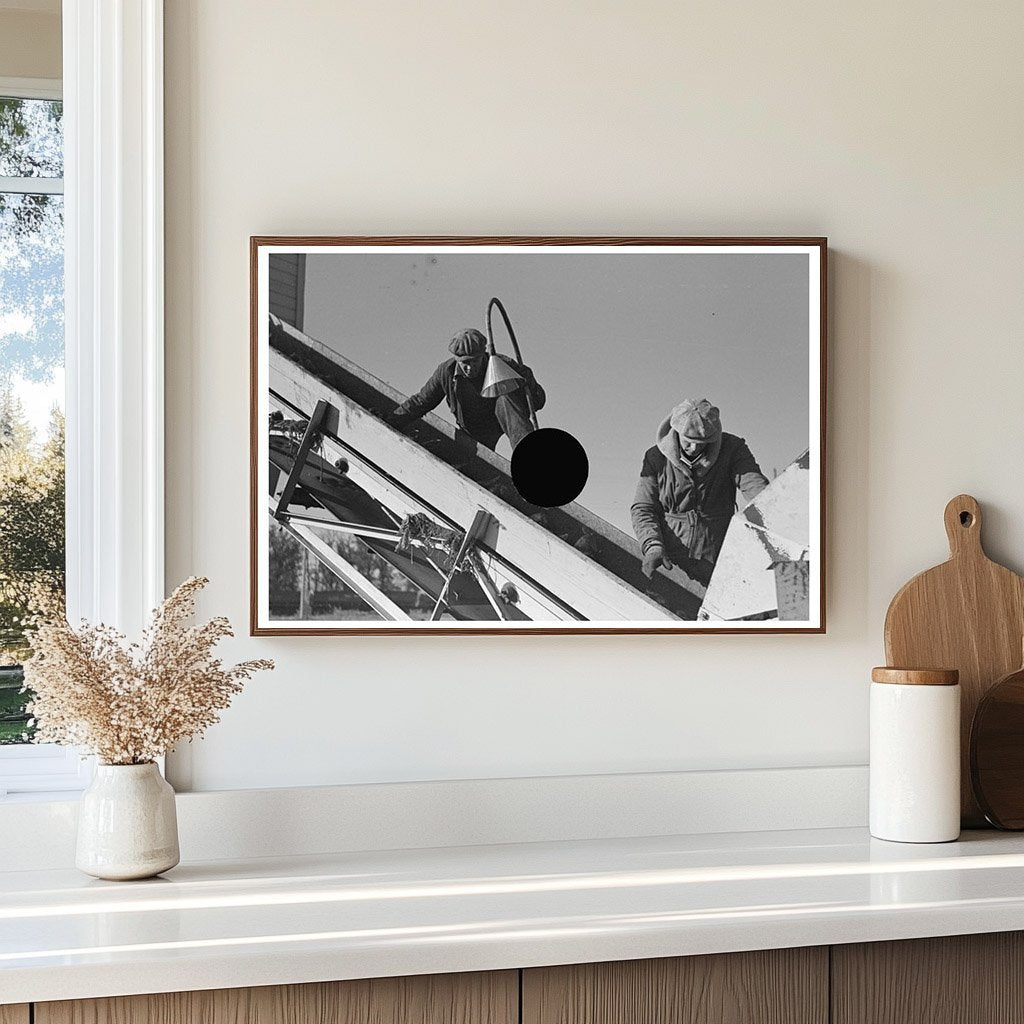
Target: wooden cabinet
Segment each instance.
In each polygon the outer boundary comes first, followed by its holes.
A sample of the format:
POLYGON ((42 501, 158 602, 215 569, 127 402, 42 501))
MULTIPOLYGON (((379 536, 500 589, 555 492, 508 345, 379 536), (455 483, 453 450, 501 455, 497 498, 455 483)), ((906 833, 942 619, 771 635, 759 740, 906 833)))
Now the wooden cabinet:
POLYGON ((165 994, 35 1004, 34 1024, 519 1024, 518 971, 442 975, 165 994))
POLYGON ((825 1024, 828 1020, 828 948, 818 947, 531 969, 523 972, 522 1024, 825 1024))
POLYGON ((1024 1024, 1024 932, 564 966, 533 969, 193 992, 34 1004, 34 1017, 27 1006, 0 1006, 0 1024, 153 1024, 1024 1024))
POLYGON ((1015 932, 832 946, 831 980, 833 1024, 1017 1024, 1024 1021, 1024 934, 1015 932))

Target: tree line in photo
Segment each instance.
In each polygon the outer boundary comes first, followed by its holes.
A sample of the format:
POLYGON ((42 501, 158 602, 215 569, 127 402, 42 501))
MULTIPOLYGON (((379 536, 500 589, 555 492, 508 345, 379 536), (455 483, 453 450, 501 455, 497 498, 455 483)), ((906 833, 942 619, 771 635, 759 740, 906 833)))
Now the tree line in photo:
MULTIPOLYGON (((368 618, 378 618, 355 592, 345 587, 333 572, 305 550, 301 543, 275 522, 271 520, 269 538, 269 608, 272 618, 301 620, 353 617, 353 613, 366 613, 368 618)), ((429 616, 434 603, 403 575, 352 536, 321 530, 321 539, 402 609, 413 614, 418 610, 429 616)))
POLYGON ((8 389, 0 394, 0 744, 22 742, 32 735, 24 709, 27 696, 21 692, 21 664, 31 653, 31 637, 26 621, 37 609, 63 607, 65 587, 65 528, 64 417, 55 410, 45 439, 37 440, 17 397, 8 389))

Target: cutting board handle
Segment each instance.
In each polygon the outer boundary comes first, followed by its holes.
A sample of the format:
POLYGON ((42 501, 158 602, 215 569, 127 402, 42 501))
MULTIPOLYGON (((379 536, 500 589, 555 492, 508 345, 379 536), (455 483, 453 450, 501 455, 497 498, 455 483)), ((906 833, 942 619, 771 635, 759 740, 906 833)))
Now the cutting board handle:
POLYGON ((981 510, 978 502, 973 496, 962 494, 955 497, 947 504, 944 514, 945 527, 949 543, 951 557, 966 556, 980 558, 984 556, 981 540, 981 510))

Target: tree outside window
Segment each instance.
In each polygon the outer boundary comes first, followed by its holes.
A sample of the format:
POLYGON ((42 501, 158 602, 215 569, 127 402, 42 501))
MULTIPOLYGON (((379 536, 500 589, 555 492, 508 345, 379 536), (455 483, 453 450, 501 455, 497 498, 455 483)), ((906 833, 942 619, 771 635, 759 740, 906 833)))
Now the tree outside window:
POLYGON ((63 367, 64 360, 63 285, 64 236, 62 103, 51 100, 0 97, 0 744, 21 743, 31 739, 31 726, 23 708, 29 695, 21 693, 21 663, 31 652, 31 636, 25 621, 36 610, 63 604, 65 577, 63 367))

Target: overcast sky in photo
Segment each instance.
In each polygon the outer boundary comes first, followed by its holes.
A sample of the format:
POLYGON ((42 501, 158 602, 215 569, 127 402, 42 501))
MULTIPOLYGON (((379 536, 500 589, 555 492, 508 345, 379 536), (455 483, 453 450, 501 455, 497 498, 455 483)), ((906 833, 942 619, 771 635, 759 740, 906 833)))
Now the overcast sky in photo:
MULTIPOLYGON (((447 355, 448 340, 461 327, 485 328, 485 310, 492 295, 501 298, 513 323, 523 357, 547 392, 547 404, 538 417, 541 425, 563 428, 579 438, 590 458, 590 478, 578 501, 611 523, 631 533, 629 510, 644 452, 655 442, 658 425, 684 397, 707 398, 720 408, 724 431, 744 436, 768 478, 783 469, 809 446, 809 387, 808 258, 802 254, 614 253, 428 254, 398 251, 386 254, 326 253, 307 256, 304 331, 408 395, 416 391, 447 355)), ((498 311, 493 317, 497 351, 513 354, 498 311)), ((497 452, 510 456, 507 439, 502 439, 497 452)), ((434 411, 451 421, 446 403, 434 411)))

